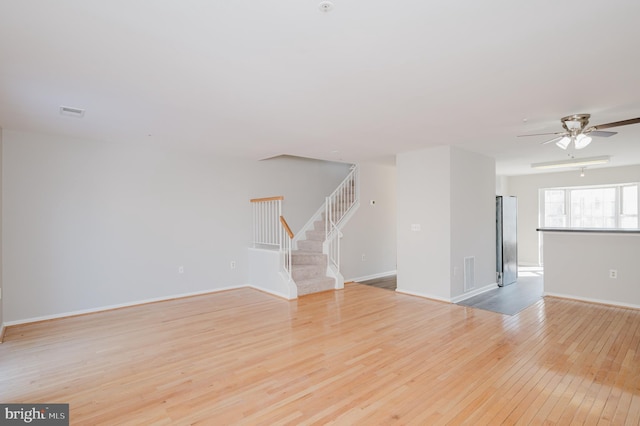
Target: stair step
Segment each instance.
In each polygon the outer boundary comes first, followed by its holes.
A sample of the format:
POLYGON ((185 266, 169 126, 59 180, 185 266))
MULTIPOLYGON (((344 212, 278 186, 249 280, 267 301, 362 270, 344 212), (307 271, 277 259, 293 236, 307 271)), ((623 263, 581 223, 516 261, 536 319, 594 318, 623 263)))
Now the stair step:
POLYGON ((299 250, 292 251, 292 265, 321 265, 326 268, 327 262, 327 255, 321 253, 309 251, 299 250))
POLYGON ((321 292, 335 289, 335 279, 326 276, 318 278, 302 280, 296 280, 296 284, 298 289, 298 296, 321 292))
POLYGON ((308 230, 305 235, 307 240, 322 241, 320 242, 324 241, 325 237, 325 231, 308 230))
POLYGON ((308 265, 299 265, 293 264, 291 274, 294 281, 311 279, 316 278, 325 277, 327 268, 326 263, 323 265, 316 265, 312 264, 308 265))
MULTIPOLYGON (((348 208, 346 207, 344 208, 337 208, 332 210, 332 216, 334 219, 337 218, 342 217, 348 210, 348 208)), ((322 216, 323 220, 326 219, 326 213, 323 212, 321 216, 322 216)))
POLYGON ((297 244, 298 250, 302 251, 314 253, 322 253, 323 249, 322 250, 323 241, 313 240, 300 240, 297 244))

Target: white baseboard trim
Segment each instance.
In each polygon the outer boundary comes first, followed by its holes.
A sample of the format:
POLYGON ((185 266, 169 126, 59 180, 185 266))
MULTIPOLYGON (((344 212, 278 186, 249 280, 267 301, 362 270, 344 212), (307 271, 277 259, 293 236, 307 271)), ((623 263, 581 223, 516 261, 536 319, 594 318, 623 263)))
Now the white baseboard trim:
POLYGON ((298 297, 292 298, 287 295, 287 294, 275 291, 252 285, 248 285, 245 287, 249 288, 274 296, 285 299, 286 300, 294 300, 298 297))
POLYGON ((544 292, 543 295, 546 296, 559 298, 571 300, 610 306, 627 308, 636 309, 640 310, 640 305, 626 303, 622 302, 606 300, 589 298, 581 297, 573 295, 570 295, 555 293, 544 292))
POLYGON ((498 288, 497 283, 493 283, 482 287, 478 289, 476 289, 455 297, 451 299, 451 303, 458 303, 462 301, 483 293, 494 289, 498 288))
POLYGON ((393 271, 389 271, 370 275, 358 277, 356 278, 345 279, 345 282, 358 282, 365 281, 373 279, 381 278, 389 276, 396 275, 398 271, 394 270, 393 271))
POLYGON ((201 291, 147 299, 119 304, 109 305, 101 307, 49 315, 36 317, 25 319, 5 322, 3 325, 3 332, 6 327, 49 320, 82 315, 117 309, 134 306, 170 300, 190 297, 231 290, 250 287, 247 285, 239 285, 201 291))
POLYGON ((424 293, 409 291, 408 290, 396 289, 396 292, 412 296, 416 296, 419 297, 433 300, 441 302, 451 303, 451 299, 444 298, 437 296, 424 293))

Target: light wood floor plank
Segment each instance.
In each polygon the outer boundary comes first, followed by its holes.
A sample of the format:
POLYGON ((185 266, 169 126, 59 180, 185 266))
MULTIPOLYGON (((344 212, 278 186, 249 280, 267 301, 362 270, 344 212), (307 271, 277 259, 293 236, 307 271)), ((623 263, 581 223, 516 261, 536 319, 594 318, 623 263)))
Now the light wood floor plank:
POLYGON ((289 302, 248 288, 8 328, 0 352, 0 402, 70 402, 72 424, 139 425, 236 424, 240 425, 391 424, 421 425, 492 424, 635 424, 640 424, 640 311, 546 297, 513 317, 429 300, 358 284, 348 284, 344 290, 310 295, 289 302))

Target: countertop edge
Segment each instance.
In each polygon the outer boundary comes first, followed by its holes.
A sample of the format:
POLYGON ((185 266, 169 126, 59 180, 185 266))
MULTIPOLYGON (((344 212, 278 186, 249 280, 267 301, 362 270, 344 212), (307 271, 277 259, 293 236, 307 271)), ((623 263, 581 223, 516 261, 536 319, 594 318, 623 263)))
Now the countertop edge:
POLYGON ((573 233, 588 233, 611 234, 640 234, 640 229, 604 229, 582 228, 537 228, 536 231, 541 232, 550 232, 573 233))

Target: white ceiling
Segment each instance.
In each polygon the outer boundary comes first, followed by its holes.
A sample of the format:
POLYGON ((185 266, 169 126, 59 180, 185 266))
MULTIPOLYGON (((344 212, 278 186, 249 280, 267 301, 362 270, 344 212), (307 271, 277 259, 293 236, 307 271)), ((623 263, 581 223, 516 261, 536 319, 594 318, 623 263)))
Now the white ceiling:
POLYGON ((510 0, 439 2, 424 1, 334 0, 335 9, 328 13, 319 12, 319 0, 171 0, 0 0, 0 126, 6 129, 41 132, 119 142, 148 142, 257 158, 286 154, 333 160, 393 162, 395 153, 446 144, 496 157, 498 175, 531 173, 530 164, 567 158, 612 155, 612 165, 640 164, 640 125, 618 127, 616 137, 595 139, 588 148, 574 153, 562 151, 553 144, 541 145, 545 137, 515 138, 518 134, 561 131, 560 117, 576 113, 592 113, 591 125, 640 117, 640 0, 519 2, 510 0), (59 115, 60 105, 87 109, 83 119, 59 115))

